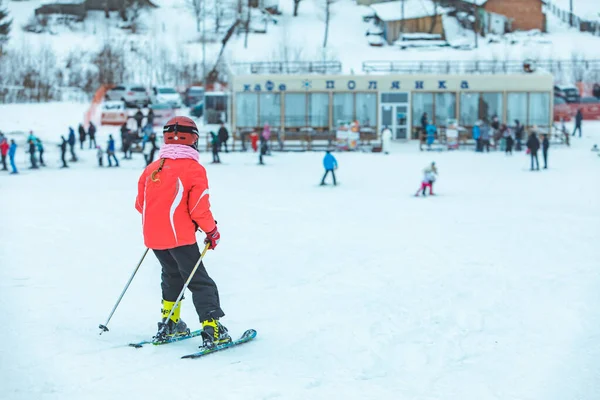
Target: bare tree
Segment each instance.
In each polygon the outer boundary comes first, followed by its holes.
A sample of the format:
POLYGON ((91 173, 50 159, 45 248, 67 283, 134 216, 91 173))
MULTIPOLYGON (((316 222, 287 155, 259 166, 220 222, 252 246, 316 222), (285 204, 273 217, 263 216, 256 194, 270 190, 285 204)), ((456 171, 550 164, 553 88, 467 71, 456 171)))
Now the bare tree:
POLYGON ((2 55, 2 45, 8 41, 12 23, 12 18, 10 21, 8 18, 8 10, 2 8, 2 0, 0 0, 0 55, 2 55))
POLYGON ((324 12, 325 28, 323 44, 323 48, 327 47, 329 29, 329 25, 331 17, 331 5, 336 1, 334 0, 323 0, 324 4, 324 12))
POLYGON ((293 0, 294 2, 294 10, 293 15, 294 17, 298 16, 298 11, 299 5, 302 0, 293 0))
POLYGON ((251 14, 250 0, 248 0, 248 3, 246 8, 247 10, 245 25, 245 33, 244 44, 244 48, 247 49, 249 32, 250 32, 251 14))
POLYGON ((202 13, 203 4, 204 0, 187 0, 187 4, 192 10, 196 19, 196 24, 197 32, 200 32, 200 27, 203 16, 202 13))

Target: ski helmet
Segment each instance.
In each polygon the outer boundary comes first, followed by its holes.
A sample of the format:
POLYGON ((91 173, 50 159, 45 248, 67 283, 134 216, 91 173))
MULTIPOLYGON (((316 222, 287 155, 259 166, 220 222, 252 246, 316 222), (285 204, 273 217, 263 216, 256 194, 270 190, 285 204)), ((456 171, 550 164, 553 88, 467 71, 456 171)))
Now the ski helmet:
POLYGON ((163 128, 164 142, 166 144, 178 144, 191 146, 196 149, 199 136, 199 131, 194 121, 188 117, 178 116, 169 120, 163 128))

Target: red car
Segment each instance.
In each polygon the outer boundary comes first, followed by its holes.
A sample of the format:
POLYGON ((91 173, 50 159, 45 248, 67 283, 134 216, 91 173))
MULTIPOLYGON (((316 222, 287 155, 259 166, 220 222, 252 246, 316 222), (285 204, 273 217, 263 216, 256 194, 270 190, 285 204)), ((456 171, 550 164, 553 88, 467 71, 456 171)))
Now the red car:
POLYGON ((574 113, 572 108, 572 104, 568 104, 564 98, 559 96, 554 96, 554 121, 559 123, 562 119, 566 122, 570 122, 572 118, 575 113, 574 113))

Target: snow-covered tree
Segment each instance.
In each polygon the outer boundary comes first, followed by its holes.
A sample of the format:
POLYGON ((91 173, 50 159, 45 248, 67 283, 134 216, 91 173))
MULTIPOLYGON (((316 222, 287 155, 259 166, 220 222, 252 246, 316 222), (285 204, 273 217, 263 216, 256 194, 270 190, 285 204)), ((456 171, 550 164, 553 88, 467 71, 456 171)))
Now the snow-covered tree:
POLYGON ((0 0, 0 54, 2 54, 2 46, 8 41, 12 23, 12 19, 7 18, 9 17, 8 10, 3 7, 3 2, 4 1, 0 0))

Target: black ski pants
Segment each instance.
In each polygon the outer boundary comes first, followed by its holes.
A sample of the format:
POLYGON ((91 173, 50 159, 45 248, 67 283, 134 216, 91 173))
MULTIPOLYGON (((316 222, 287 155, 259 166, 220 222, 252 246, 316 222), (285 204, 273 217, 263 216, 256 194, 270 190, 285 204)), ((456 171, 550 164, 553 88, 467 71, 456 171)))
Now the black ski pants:
POLYGON ((220 163, 219 150, 219 145, 217 144, 213 144, 212 147, 213 164, 214 163, 220 163))
POLYGON ((89 149, 95 148, 97 146, 95 138, 95 136, 90 135, 89 142, 89 149))
POLYGON ((539 163, 537 151, 533 152, 531 152, 531 170, 534 170, 534 163, 535 161, 535 169, 538 170, 539 170, 539 163))
POLYGON ((321 184, 322 185, 326 184, 325 183, 325 180, 329 173, 331 173, 333 178, 333 184, 337 186, 335 174, 333 169, 327 169, 322 179, 321 184))
POLYGON ((579 131, 579 137, 583 136, 582 135, 582 128, 580 124, 576 124, 575 128, 572 134, 572 136, 576 136, 576 132, 579 131))
POLYGON ((6 160, 7 156, 5 155, 1 155, 2 169, 3 170, 8 170, 7 167, 6 160))
MULTIPOLYGON (((161 284, 163 300, 175 302, 195 265, 200 257, 200 251, 197 243, 189 245, 181 246, 172 249, 162 250, 153 250, 155 254, 162 266, 162 282, 161 284)), ((220 306, 218 289, 215 283, 209 276, 203 264, 201 262, 189 285, 188 289, 192 292, 193 302, 200 321, 212 318, 219 318, 225 315, 220 306)))
POLYGON ((544 165, 544 169, 547 169, 548 150, 544 150, 542 151, 543 155, 544 165))

